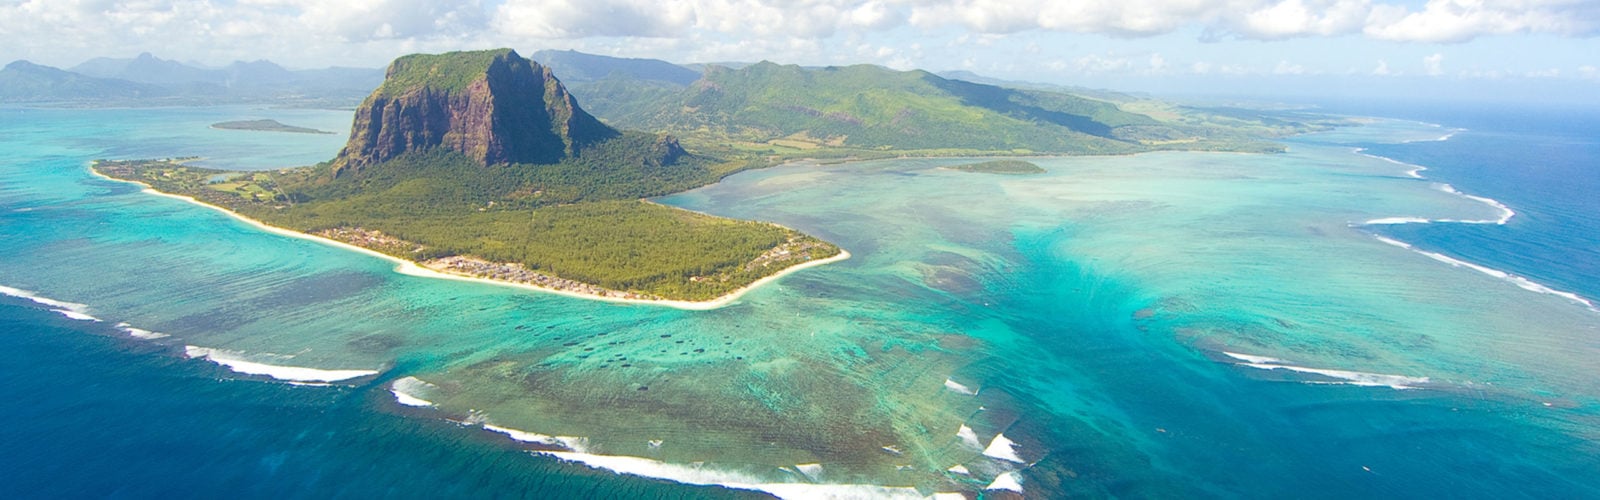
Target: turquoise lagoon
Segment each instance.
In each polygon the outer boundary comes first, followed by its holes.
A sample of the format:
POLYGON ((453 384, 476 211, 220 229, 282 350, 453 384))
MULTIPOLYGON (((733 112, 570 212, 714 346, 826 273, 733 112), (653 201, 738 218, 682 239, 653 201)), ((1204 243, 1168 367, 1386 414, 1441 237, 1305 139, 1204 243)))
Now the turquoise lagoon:
POLYGON ((1460 225, 1515 233, 1521 208, 1429 178, 1436 173, 1360 151, 1442 139, 1449 128, 1389 119, 1290 140, 1286 154, 1173 153, 1036 160, 1048 174, 1014 177, 941 170, 964 159, 916 159, 829 165, 797 164, 745 173, 660 202, 724 216, 780 222, 841 244, 853 259, 796 273, 711 312, 605 303, 503 287, 401 275, 390 261, 261 231, 213 210, 89 175, 90 159, 194 156, 226 168, 275 168, 325 161, 341 147, 341 137, 207 129, 215 121, 260 118, 333 131, 345 128, 349 112, 220 107, 123 110, 0 109, 0 317, 8 342, 9 399, 23 407, 1 433, 8 457, 23 449, 52 450, 15 463, 31 479, 0 480, 0 492, 151 496, 164 492, 138 478, 157 477, 233 493, 270 481, 264 496, 477 495, 703 496, 755 491, 782 496, 917 496, 1021 490, 1025 496, 1483 496, 1600 496, 1597 403, 1600 316, 1579 289, 1465 258, 1408 227, 1460 225), (149 450, 178 439, 232 446, 187 446, 152 464, 149 450))

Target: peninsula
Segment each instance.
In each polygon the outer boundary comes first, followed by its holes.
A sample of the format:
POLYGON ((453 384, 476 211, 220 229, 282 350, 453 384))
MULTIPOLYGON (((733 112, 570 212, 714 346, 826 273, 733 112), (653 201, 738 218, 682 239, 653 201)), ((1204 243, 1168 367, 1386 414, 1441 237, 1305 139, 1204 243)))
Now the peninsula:
POLYGON ((814 237, 770 223, 721 218, 652 203, 643 200, 708 184, 744 166, 689 154, 673 136, 612 129, 584 111, 550 70, 507 49, 401 57, 388 67, 385 81, 358 108, 347 145, 335 159, 315 166, 259 172, 236 172, 201 168, 170 160, 96 161, 94 172, 222 209, 260 223, 384 254, 447 275, 531 287, 595 298, 643 301, 690 307, 723 304, 752 285, 788 270, 849 257, 841 248, 814 237))

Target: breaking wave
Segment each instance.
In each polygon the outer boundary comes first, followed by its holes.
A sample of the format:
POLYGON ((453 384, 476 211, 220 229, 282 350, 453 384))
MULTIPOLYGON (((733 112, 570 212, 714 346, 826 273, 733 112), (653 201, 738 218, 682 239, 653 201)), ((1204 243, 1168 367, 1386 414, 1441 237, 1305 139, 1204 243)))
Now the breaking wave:
POLYGON ((1375 235, 1376 239, 1386 244, 1409 250, 1434 260, 1454 267, 1470 269, 1495 278, 1509 282, 1525 290, 1541 294, 1550 295, 1561 297, 1596 312, 1600 312, 1592 300, 1571 292, 1557 290, 1517 275, 1458 259, 1439 253, 1420 249, 1411 244, 1391 238, 1375 235))
POLYGON ((334 370, 269 364, 248 360, 243 353, 232 351, 185 345, 185 355, 192 359, 203 359, 219 365, 237 373, 252 375, 262 375, 278 380, 294 382, 333 382, 347 380, 377 374, 377 370, 346 369, 342 370, 334 370))
MULTIPOLYGON (((1470 269, 1511 283, 1527 291, 1561 297, 1596 312, 1600 312, 1593 301, 1572 292, 1558 290, 1514 274, 1458 259, 1439 253, 1420 249, 1409 243, 1378 235, 1373 235, 1379 240, 1390 245, 1410 250, 1433 260, 1457 267, 1470 269)), ((1485 204, 1497 210, 1499 214, 1495 219, 1432 219, 1408 216, 1378 218, 1365 221, 1361 226, 1444 223, 1505 225, 1518 214, 1512 209, 1498 200, 1464 193, 1447 183, 1434 183, 1433 189, 1459 196, 1485 204)), ((1367 156, 1381 159, 1398 164, 1416 167, 1407 173, 1414 178, 1422 178, 1420 173, 1425 167, 1406 164, 1389 158, 1362 153, 1367 156)), ((1447 140, 1458 131, 1456 130, 1437 140, 1447 140)))
POLYGON ((944 383, 945 388, 958 393, 966 395, 975 395, 979 392, 971 389, 967 386, 954 381, 953 379, 947 378, 944 383))
POLYGON ((394 395, 398 404, 414 407, 433 407, 434 403, 423 398, 438 387, 415 377, 408 376, 395 380, 391 385, 390 392, 394 395))
POLYGON ((1399 390, 1416 389, 1430 382, 1429 377, 1418 377, 1329 369, 1313 368, 1290 365, 1280 359, 1223 351, 1222 354, 1240 361, 1237 365, 1264 370, 1281 370, 1318 375, 1332 380, 1306 381, 1315 384, 1338 384, 1371 387, 1388 387, 1399 390))
POLYGON ((1026 462, 1016 453, 1015 446, 1015 442, 1005 437, 1003 433, 996 435, 988 446, 982 453, 983 455, 1003 460, 1020 463, 1026 462))
POLYGON ((45 307, 52 311, 74 320, 100 322, 100 319, 88 314, 88 306, 84 304, 61 301, 41 296, 34 292, 26 290, 0 285, 0 294, 29 300, 45 307))

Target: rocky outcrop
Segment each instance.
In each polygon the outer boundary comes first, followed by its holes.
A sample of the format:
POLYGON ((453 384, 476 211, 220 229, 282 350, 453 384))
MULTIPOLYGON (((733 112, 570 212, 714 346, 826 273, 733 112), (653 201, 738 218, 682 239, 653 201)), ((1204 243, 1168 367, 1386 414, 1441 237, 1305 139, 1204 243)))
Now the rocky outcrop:
POLYGON ((587 145, 617 136, 618 132, 586 113, 550 70, 507 49, 404 56, 390 65, 384 83, 358 107, 348 143, 334 163, 335 176, 345 176, 409 152, 443 148, 456 151, 487 166, 506 164, 549 164, 577 154, 587 145))

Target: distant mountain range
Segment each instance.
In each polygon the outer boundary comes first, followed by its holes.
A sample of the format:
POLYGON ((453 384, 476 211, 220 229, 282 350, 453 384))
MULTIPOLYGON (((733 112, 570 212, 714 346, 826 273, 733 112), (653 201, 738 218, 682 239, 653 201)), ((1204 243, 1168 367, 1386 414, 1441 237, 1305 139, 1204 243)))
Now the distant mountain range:
POLYGON ((144 53, 134 58, 95 58, 66 70, 17 60, 0 71, 0 102, 62 102, 92 104, 206 104, 261 101, 297 101, 309 103, 354 105, 384 78, 380 69, 334 68, 307 70, 289 70, 269 61, 235 62, 221 68, 205 68, 157 57, 144 53))
POLYGON ((17 60, 0 69, 0 102, 26 102, 96 100, 129 100, 162 98, 172 94, 169 90, 161 87, 116 79, 97 78, 52 67, 35 64, 24 60, 17 60))

